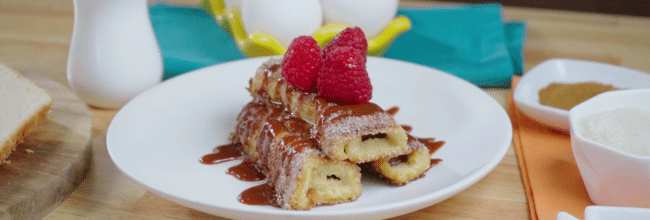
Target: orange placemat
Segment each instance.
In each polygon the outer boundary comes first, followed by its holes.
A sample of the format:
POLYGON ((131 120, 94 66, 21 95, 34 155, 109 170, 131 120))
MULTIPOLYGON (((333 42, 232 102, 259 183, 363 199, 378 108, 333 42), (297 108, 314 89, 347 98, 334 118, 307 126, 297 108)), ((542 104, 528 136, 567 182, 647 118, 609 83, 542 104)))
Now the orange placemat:
MULTIPOLYGON (((508 99, 508 108, 513 126, 513 141, 529 206, 531 219, 554 220, 559 211, 564 211, 583 220, 584 210, 586 206, 593 205, 589 198, 572 153, 569 134, 554 130, 527 117, 515 106, 511 92, 508 99)), ((512 81, 512 92, 517 85, 520 76, 514 76, 512 81)))

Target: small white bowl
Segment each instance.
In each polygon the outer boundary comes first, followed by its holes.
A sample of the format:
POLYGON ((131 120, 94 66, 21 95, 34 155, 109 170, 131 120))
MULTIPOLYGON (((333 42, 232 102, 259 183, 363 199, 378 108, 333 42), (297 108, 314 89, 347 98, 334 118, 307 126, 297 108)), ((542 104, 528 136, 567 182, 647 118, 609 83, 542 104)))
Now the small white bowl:
POLYGON ((650 219, 650 209, 646 208, 636 208, 622 207, 600 206, 589 206, 585 208, 585 220, 632 220, 636 219, 639 220, 646 219, 650 219))
POLYGON ((538 92, 553 82, 566 83, 593 82, 598 82, 604 84, 610 84, 618 88, 627 89, 650 88, 650 74, 636 70, 614 65, 588 61, 565 59, 551 59, 541 63, 530 70, 521 78, 513 94, 513 98, 516 105, 525 115, 541 123, 561 131, 568 132, 569 126, 568 111, 540 104, 538 92))
POLYGON ((605 146, 584 136, 578 123, 584 117, 616 109, 627 108, 639 108, 650 111, 650 89, 637 89, 635 90, 623 90, 607 92, 596 96, 572 108, 569 113, 571 146, 573 154, 591 201, 598 205, 613 206, 650 208, 650 156, 640 156, 605 146))
MULTIPOLYGON (((650 219, 650 209, 646 208, 615 207, 609 206, 599 206, 595 205, 593 206, 589 206, 585 208, 585 216, 584 220, 633 220, 650 219)), ((556 220, 579 220, 579 219, 565 212, 559 212, 557 216, 556 220)))

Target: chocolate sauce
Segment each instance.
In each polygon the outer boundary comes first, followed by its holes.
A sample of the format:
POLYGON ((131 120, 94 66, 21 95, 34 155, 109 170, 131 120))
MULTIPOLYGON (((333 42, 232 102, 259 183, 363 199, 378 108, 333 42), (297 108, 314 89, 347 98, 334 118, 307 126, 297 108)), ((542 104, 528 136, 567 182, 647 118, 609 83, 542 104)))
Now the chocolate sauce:
POLYGON ((365 141, 369 139, 373 139, 377 138, 379 139, 388 137, 386 133, 377 133, 379 134, 375 134, 363 135, 362 137, 362 141, 365 141))
POLYGON ((241 151, 240 153, 239 149, 242 145, 238 143, 231 143, 233 144, 222 145, 215 148, 212 153, 202 156, 199 161, 203 164, 209 165, 210 164, 217 164, 242 158, 241 151))
POLYGON ((430 166, 432 167, 440 163, 441 161, 442 163, 442 159, 431 159, 430 166))
POLYGON ((389 158, 389 162, 390 166, 394 166, 399 165, 399 164, 408 162, 409 157, 407 156, 409 155, 399 155, 401 156, 394 157, 390 159, 389 158))
POLYGON ((279 202, 279 195, 275 192, 274 187, 267 183, 263 184, 252 187, 245 190, 240 194, 238 199, 241 203, 249 205, 265 205, 272 206, 280 208, 279 202))
POLYGON ((241 163, 239 164, 231 167, 225 172, 228 174, 233 176, 239 180, 244 181, 250 182, 263 180, 266 179, 266 176, 255 168, 254 164, 245 160, 241 163))

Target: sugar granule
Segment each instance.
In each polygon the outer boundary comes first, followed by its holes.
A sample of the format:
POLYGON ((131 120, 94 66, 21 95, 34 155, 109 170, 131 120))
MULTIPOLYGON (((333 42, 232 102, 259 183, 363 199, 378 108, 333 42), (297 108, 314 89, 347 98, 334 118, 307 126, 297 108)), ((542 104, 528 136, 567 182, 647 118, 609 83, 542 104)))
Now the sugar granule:
POLYGON ((589 139, 609 147, 623 151, 632 154, 643 156, 650 156, 650 111, 638 108, 622 108, 606 111, 596 114, 583 117, 579 121, 580 134, 589 139))

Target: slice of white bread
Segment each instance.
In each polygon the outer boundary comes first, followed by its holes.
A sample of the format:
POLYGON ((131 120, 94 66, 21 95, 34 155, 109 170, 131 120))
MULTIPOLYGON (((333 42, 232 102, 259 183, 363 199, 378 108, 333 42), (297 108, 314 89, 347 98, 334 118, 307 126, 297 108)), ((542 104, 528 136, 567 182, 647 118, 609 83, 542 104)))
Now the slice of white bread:
POLYGON ((0 64, 0 163, 4 163, 8 156, 14 151, 16 147, 30 131, 33 131, 45 118, 52 104, 53 100, 49 94, 43 89, 34 84, 33 82, 16 71, 6 66, 0 64))

